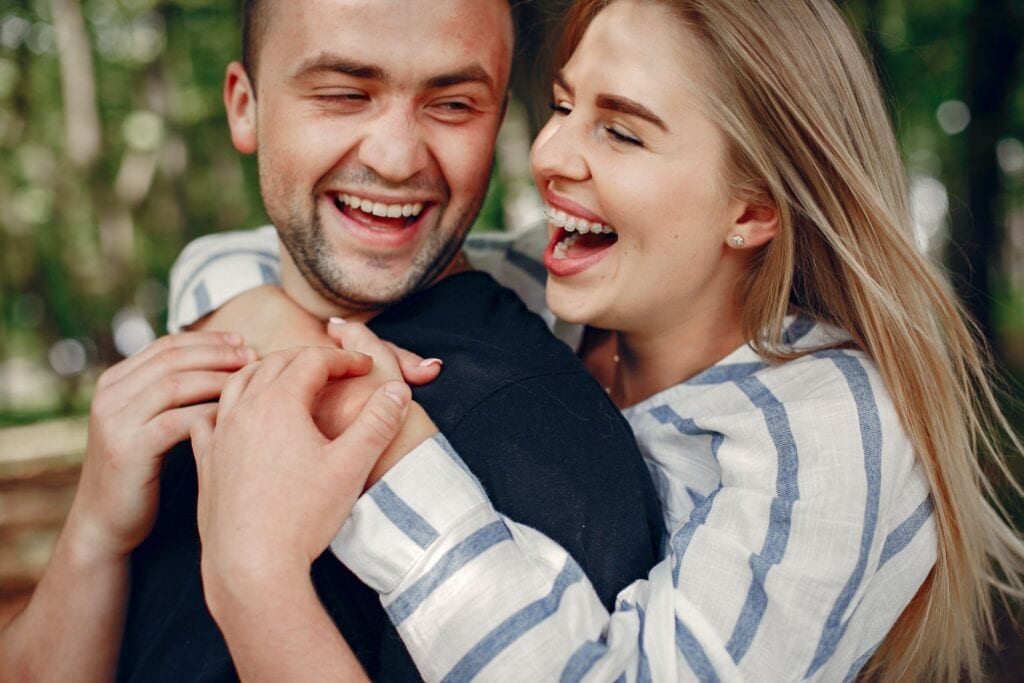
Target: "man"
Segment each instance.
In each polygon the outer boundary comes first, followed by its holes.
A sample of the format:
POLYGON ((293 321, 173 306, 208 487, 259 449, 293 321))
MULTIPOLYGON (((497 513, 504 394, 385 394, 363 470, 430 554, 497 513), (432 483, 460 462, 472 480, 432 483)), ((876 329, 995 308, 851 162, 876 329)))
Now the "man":
MULTIPOLYGON (((224 96, 234 144, 242 153, 258 153, 262 194, 281 241, 281 283, 290 297, 320 321, 332 316, 365 321, 383 338, 445 361, 445 371, 432 383, 414 390, 414 398, 458 450, 499 509, 516 520, 541 529, 573 553, 609 605, 618 589, 644 575, 656 557, 662 528, 651 484, 625 423, 572 354, 515 297, 482 274, 470 272, 458 251, 484 197, 498 128, 504 111, 512 48, 512 23, 507 0, 307 0, 288 2, 247 2, 246 63, 230 65, 224 96)), ((204 535, 202 580, 195 512, 198 489, 201 519, 226 496, 203 504, 203 467, 198 481, 190 458, 170 455, 162 477, 161 511, 153 533, 134 555, 133 583, 119 673, 123 680, 219 680, 234 675, 226 644, 237 657, 252 652, 232 636, 239 632, 217 612, 225 643, 202 601, 211 566, 234 562, 231 584, 220 586, 243 606, 277 598, 249 591, 251 576, 275 564, 275 558, 250 558, 244 547, 222 550, 238 533, 204 535)), ((377 601, 377 597, 327 552, 312 567, 316 594, 370 676, 406 680, 418 676, 377 601)), ((323 339, 322 321, 267 345, 250 335, 251 313, 274 317, 281 302, 265 290, 254 307, 243 307, 247 339, 263 351, 298 341, 323 339)), ((233 326, 231 306, 206 327, 233 326)), ((378 492, 380 509, 400 517, 387 494, 378 492)), ((321 427, 332 436, 331 410, 321 407, 321 427)), ((285 378, 301 359, 278 361, 285 378)), ((294 375, 306 390, 317 383, 308 375, 294 375)), ((265 419, 278 419, 272 400, 265 419)), ((303 450, 296 444, 282 443, 281 450, 303 450)), ((301 669, 306 660, 285 662, 301 669)))

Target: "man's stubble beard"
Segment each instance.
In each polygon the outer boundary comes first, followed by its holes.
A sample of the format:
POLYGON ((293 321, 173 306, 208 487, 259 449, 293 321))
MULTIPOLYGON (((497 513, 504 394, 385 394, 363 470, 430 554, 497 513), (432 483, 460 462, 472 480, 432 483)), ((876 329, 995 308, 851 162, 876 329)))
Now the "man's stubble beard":
MULTIPOLYGON (((364 310, 373 310, 387 308, 429 285, 442 273, 458 252, 473 221, 482 206, 484 193, 480 193, 475 202, 459 215, 451 216, 449 222, 455 224, 455 229, 449 230, 440 222, 434 226, 427 240, 418 250, 408 268, 396 278, 392 286, 370 291, 346 272, 334 254, 329 241, 325 235, 318 197, 324 195, 315 191, 312 197, 312 210, 307 218, 292 210, 283 216, 271 216, 282 242, 304 278, 317 293, 335 305, 364 310)), ((384 270, 390 267, 387 259, 364 255, 364 263, 371 268, 384 270)), ((440 216, 444 217, 446 203, 438 207, 440 216)))

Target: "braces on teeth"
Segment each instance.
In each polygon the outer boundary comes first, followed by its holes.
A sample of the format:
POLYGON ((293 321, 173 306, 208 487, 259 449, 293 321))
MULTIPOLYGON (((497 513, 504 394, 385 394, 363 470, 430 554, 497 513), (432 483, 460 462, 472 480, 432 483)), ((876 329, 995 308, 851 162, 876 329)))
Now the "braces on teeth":
POLYGON ((571 216, 560 210, 549 207, 545 207, 544 212, 548 222, 569 232, 575 232, 581 234, 593 233, 596 234, 611 234, 615 232, 610 226, 598 223, 594 223, 578 217, 571 216))
POLYGON ((341 193, 338 196, 338 201, 352 208, 380 217, 397 218, 404 217, 408 218, 418 216, 423 210, 423 203, 399 204, 383 204, 354 196, 341 193))

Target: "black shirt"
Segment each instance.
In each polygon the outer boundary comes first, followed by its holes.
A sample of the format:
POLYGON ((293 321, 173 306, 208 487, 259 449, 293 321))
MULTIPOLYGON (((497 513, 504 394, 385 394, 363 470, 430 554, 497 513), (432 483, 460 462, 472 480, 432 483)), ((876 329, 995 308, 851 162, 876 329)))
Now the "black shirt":
MULTIPOLYGON (((656 562, 663 533, 660 508, 650 478, 625 420, 568 347, 553 337, 540 318, 529 312, 514 293, 497 285, 487 274, 472 272, 453 275, 380 314, 369 325, 379 336, 418 353, 444 359, 443 371, 433 383, 412 389, 414 395, 482 484, 498 510, 512 519, 540 530, 567 549, 587 574, 605 605, 611 609, 617 591, 646 574, 656 562)), ((237 679, 222 637, 203 601, 196 513, 197 489, 194 462, 187 443, 168 454, 162 475, 160 512, 153 532, 132 556, 133 582, 118 675, 119 681, 213 681, 237 679)), ((383 681, 416 678, 416 671, 375 595, 328 551, 316 560, 310 571, 320 599, 369 674, 383 681)))

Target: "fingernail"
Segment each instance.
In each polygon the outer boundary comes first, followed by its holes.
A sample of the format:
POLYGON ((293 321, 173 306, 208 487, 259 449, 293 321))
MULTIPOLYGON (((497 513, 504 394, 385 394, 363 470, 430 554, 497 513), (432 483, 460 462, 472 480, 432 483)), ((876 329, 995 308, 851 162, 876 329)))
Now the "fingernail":
POLYGON ((428 358, 421 361, 420 366, 425 368, 430 366, 435 365, 439 367, 443 365, 443 361, 438 358, 428 358))
POLYGON ((253 362, 258 359, 258 355, 256 351, 250 347, 239 348, 238 351, 239 355, 247 362, 253 362))
POLYGON ((225 333, 223 336, 224 341, 230 345, 237 346, 243 344, 243 339, 241 335, 237 333, 225 333))
POLYGON ((329 323, 333 325, 339 325, 346 324, 344 318, 335 316, 329 318, 329 323))
POLYGON ((389 382, 385 387, 384 391, 385 395, 395 401, 399 406, 404 407, 408 402, 410 398, 410 395, 405 385, 399 382, 389 382))

